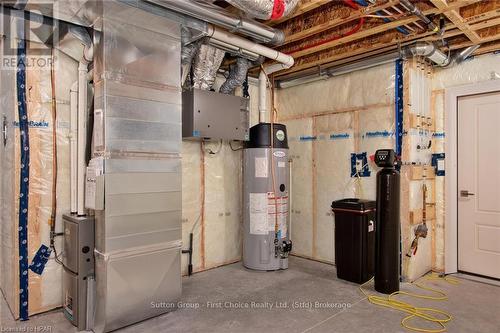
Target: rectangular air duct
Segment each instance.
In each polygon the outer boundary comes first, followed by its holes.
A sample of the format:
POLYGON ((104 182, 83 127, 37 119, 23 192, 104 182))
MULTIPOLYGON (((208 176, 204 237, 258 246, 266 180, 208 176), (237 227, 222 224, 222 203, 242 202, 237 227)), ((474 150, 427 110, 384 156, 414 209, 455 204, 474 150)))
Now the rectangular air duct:
POLYGON ((94 332, 107 332, 172 310, 176 307, 153 307, 152 303, 159 302, 176 304, 181 294, 180 252, 181 248, 181 106, 180 59, 181 53, 180 24, 167 18, 157 16, 115 1, 103 1, 100 17, 96 22, 94 68, 95 95, 93 158, 88 179, 103 179, 104 186, 95 186, 95 197, 86 199, 96 210, 96 277, 97 299, 94 332))

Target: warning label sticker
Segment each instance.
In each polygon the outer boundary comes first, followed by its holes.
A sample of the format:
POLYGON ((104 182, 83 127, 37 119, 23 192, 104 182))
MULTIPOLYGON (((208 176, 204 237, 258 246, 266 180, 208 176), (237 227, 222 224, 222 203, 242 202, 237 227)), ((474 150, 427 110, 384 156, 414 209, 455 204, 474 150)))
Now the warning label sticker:
POLYGON ((261 235, 267 235, 268 233, 267 217, 268 201, 266 193, 249 193, 249 204, 250 226, 250 234, 261 235))
POLYGON ((277 223, 278 229, 278 233, 280 236, 280 238, 286 238, 287 232, 288 203, 288 195, 286 192, 284 196, 279 196, 275 197, 274 192, 268 192, 267 195, 268 205, 267 212, 268 228, 269 232, 275 232, 275 226, 277 223))
POLYGON ((276 222, 278 226, 278 233, 280 238, 286 238, 287 234, 288 202, 288 195, 286 192, 284 196, 279 196, 275 198, 274 192, 269 192, 265 193, 249 193, 250 227, 250 234, 259 235, 266 235, 271 232, 274 234, 276 222))

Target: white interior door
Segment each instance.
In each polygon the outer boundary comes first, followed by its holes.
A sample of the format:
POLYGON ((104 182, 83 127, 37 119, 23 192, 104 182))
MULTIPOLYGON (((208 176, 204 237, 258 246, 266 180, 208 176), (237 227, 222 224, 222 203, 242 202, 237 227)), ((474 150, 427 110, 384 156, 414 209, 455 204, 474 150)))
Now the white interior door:
POLYGON ((458 101, 458 253, 458 270, 500 279, 500 92, 486 94, 460 97, 458 101))

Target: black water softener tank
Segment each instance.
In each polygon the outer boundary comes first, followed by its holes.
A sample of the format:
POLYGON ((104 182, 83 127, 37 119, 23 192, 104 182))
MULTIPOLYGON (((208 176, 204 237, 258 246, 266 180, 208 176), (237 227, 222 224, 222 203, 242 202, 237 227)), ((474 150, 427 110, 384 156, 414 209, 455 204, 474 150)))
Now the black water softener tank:
POLYGON ((399 172, 395 167, 397 163, 397 159, 394 150, 388 149, 377 150, 375 156, 375 163, 382 168, 377 174, 377 195, 376 220, 377 222, 375 248, 376 261, 375 266, 375 290, 385 294, 389 294, 399 290, 400 254, 400 176, 399 172))

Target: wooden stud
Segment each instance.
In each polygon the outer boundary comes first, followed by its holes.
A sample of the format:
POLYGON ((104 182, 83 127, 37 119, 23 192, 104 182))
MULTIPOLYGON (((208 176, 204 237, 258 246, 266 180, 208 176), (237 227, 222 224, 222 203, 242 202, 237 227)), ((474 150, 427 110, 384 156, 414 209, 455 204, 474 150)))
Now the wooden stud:
POLYGON ((422 180, 423 178, 423 166, 421 165, 411 165, 410 168, 410 180, 422 180))

